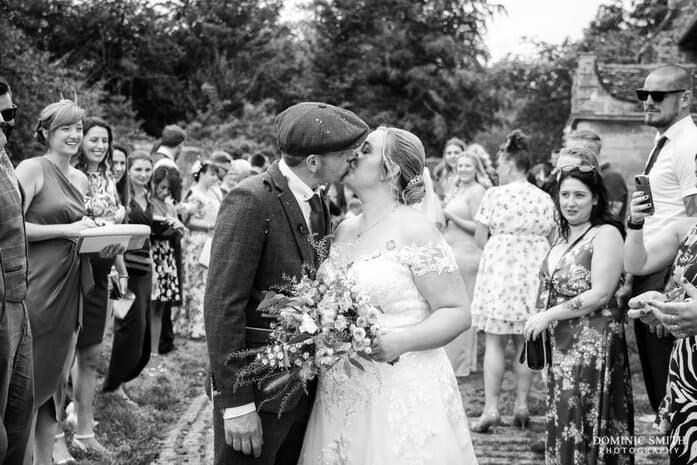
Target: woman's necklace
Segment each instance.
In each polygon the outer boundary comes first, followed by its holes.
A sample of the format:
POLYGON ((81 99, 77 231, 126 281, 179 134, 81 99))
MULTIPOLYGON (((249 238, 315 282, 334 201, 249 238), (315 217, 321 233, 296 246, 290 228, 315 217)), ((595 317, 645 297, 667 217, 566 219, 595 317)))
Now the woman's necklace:
POLYGON ((354 242, 355 243, 359 242, 366 233, 375 227, 382 222, 394 212, 400 206, 398 202, 393 208, 385 212, 384 214, 380 216, 378 220, 372 223, 371 225, 356 233, 356 238, 354 242))

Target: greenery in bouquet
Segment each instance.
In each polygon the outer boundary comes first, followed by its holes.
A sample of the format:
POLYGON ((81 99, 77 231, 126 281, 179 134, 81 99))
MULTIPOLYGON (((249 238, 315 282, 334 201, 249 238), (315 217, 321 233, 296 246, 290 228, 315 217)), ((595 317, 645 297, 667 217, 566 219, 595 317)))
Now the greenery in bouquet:
POLYGON ((258 309, 265 317, 272 318, 270 343, 262 347, 241 351, 231 355, 230 360, 246 359, 247 363, 238 373, 235 387, 256 384, 265 394, 270 395, 263 403, 281 398, 281 412, 286 402, 297 391, 304 389, 321 372, 342 362, 349 377, 353 368, 361 370, 365 369, 360 359, 371 361, 371 345, 380 332, 378 321, 381 310, 378 306, 372 305, 357 289, 354 282, 345 269, 335 273, 322 273, 315 279, 306 274, 299 280, 291 280, 276 291, 268 291, 258 309))

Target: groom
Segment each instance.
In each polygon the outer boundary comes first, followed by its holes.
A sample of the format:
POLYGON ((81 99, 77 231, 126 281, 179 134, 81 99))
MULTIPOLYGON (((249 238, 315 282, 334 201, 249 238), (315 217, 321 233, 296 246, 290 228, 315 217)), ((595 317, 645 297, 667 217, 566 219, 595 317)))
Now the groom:
POLYGON ((317 258, 308 238, 311 233, 321 238, 330 233, 330 216, 325 202, 315 189, 318 185, 339 181, 346 175, 353 150, 367 135, 369 126, 352 112, 323 103, 305 102, 289 107, 275 118, 275 135, 283 158, 264 173, 242 181, 225 198, 220 209, 211 248, 211 258, 204 304, 205 324, 210 364, 210 378, 207 384, 213 401, 215 456, 215 465, 263 464, 268 465, 296 465, 311 407, 311 401, 302 393, 292 398, 278 419, 278 400, 265 404, 258 413, 257 407, 263 398, 254 385, 233 389, 240 363, 226 364, 226 358, 234 352, 267 344, 270 322, 256 311, 264 291, 284 282, 284 276, 299 276, 304 264, 318 266, 317 258))

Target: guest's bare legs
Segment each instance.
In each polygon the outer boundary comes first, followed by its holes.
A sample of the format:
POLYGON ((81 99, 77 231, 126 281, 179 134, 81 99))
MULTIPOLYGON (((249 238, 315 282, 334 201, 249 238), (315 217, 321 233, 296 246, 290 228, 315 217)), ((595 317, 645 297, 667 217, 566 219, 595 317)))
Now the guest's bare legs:
POLYGON ((498 405, 502 381, 505 369, 504 360, 505 347, 508 339, 508 335, 502 335, 486 333, 486 339, 484 359, 484 372, 485 404, 483 414, 488 414, 498 412, 498 405))
POLYGON ((153 300, 151 305, 150 320, 151 352, 156 355, 159 344, 162 326, 162 318, 164 307, 167 303, 153 300))
POLYGON ((528 401, 528 397, 531 387, 534 372, 525 364, 519 363, 519 355, 523 349, 524 339, 522 335, 515 335, 514 339, 516 359, 514 361, 514 367, 517 377, 517 386, 515 406, 520 408, 527 407, 528 401))
POLYGON ((33 450, 33 465, 51 465, 53 461, 52 457, 57 424, 55 420, 54 412, 51 399, 38 408, 36 415, 36 425, 34 433, 33 450))
POLYGON ((96 384, 97 372, 101 343, 100 343, 78 349, 75 367, 76 367, 74 379, 74 401, 78 424, 75 438, 76 437, 82 445, 96 452, 105 453, 106 449, 94 438, 94 400, 96 389, 96 384))

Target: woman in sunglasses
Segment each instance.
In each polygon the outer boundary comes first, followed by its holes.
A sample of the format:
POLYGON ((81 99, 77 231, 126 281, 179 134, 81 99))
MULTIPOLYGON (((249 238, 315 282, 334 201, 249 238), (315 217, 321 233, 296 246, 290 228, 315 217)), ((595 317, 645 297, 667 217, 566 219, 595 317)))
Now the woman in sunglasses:
POLYGON ((624 329, 624 314, 614 297, 622 272, 622 254, 623 228, 610 214, 606 190, 601 176, 595 167, 588 165, 560 167, 554 196, 560 234, 541 266, 538 304, 539 312, 532 315, 525 324, 524 333, 527 340, 538 339, 544 331, 551 341, 552 359, 547 378, 548 398, 546 456, 547 462, 563 465, 613 463, 625 464, 632 463, 629 445, 611 458, 606 447, 590 442, 593 437, 621 438, 633 436, 633 411, 631 386, 624 329))

